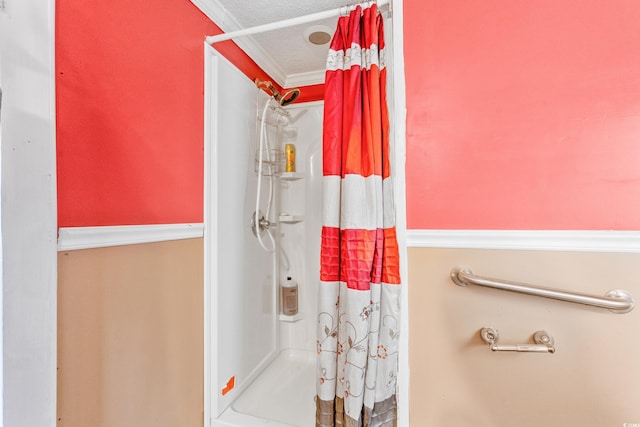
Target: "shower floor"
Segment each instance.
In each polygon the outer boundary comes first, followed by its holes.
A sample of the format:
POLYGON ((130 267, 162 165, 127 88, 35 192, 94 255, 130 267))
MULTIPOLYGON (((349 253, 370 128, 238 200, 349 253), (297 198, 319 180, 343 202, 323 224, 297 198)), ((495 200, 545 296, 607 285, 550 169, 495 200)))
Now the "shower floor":
POLYGON ((315 353, 307 351, 289 349, 283 351, 245 391, 236 400, 219 418, 213 421, 212 426, 258 427, 262 426, 277 427, 307 427, 315 424, 315 353))

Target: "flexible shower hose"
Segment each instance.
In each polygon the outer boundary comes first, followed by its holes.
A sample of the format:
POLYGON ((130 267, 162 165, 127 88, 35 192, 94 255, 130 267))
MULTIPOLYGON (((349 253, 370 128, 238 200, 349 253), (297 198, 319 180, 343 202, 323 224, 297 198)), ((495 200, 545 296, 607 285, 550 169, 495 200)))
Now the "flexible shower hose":
MULTIPOLYGON (((268 157, 269 155, 269 147, 265 124, 266 124, 266 114, 269 106, 273 98, 269 98, 265 103, 262 113, 260 130, 260 134, 258 152, 258 174, 257 183, 255 216, 254 220, 258 242, 263 249, 268 252, 274 252, 276 247, 275 240, 272 234, 269 225, 265 228, 271 242, 271 247, 267 247, 264 242, 261 235, 260 215, 259 212, 263 172, 263 144, 265 148, 268 157)), ((270 177, 269 194, 268 201, 264 217, 268 222, 273 194, 273 179, 270 177)))

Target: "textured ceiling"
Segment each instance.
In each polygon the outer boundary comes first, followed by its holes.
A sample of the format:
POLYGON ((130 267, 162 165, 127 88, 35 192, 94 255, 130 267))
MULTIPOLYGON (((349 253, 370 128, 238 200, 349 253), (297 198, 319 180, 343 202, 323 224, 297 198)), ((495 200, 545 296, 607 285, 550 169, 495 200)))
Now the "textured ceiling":
MULTIPOLYGON (((337 17, 325 20, 233 39, 262 68, 280 85, 286 88, 321 83, 324 77, 324 67, 329 44, 318 46, 310 43, 304 33, 312 27, 320 25, 328 28, 331 35, 335 31, 337 17)), ((224 0, 190 0, 199 8, 226 33, 236 30, 338 8, 356 2, 343 0, 224 0)))

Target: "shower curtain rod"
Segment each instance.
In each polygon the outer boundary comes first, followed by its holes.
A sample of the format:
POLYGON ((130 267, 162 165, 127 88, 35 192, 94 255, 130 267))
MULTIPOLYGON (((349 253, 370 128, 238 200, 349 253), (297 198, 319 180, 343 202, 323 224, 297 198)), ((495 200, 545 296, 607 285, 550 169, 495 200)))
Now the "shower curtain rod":
POLYGON ((358 6, 367 7, 375 3, 380 7, 390 4, 391 0, 378 0, 376 1, 370 1, 325 11, 284 20, 256 26, 217 35, 205 37, 206 43, 211 44, 228 40, 238 37, 290 27, 296 25, 303 24, 338 16, 345 15, 358 6))

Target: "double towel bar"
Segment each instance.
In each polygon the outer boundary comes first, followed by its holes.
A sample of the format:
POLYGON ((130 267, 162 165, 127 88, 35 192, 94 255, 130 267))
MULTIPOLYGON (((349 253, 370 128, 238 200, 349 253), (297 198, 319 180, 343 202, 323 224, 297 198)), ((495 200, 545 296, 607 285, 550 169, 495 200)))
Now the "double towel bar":
POLYGON ((470 284, 515 292, 536 296, 544 297, 558 300, 603 308, 619 314, 630 312, 635 307, 635 300, 630 292, 623 290, 614 290, 610 291, 603 297, 592 295, 566 291, 520 283, 482 277, 474 275, 470 268, 465 266, 456 266, 451 271, 450 276, 452 281, 456 284, 463 287, 470 284))

